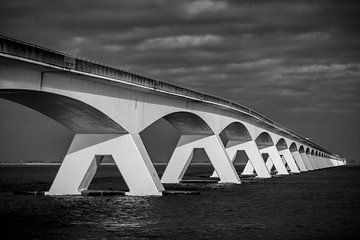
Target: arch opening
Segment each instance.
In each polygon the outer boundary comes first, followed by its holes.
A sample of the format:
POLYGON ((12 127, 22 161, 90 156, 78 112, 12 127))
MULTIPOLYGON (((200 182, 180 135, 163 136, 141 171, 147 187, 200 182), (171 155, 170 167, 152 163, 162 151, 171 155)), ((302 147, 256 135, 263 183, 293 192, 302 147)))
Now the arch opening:
POLYGON ((265 132, 262 132, 256 139, 255 141, 259 149, 261 149, 269 147, 274 145, 274 143, 269 133, 265 132))
MULTIPOLYGON (((208 125, 202 118, 195 114, 190 112, 175 112, 164 116, 151 124, 140 132, 140 136, 149 155, 154 165, 159 176, 162 177, 169 162, 180 142, 182 136, 186 136, 191 141, 204 138, 215 134, 208 125)), ((181 174, 181 179, 196 178, 194 171, 196 167, 199 174, 203 176, 210 176, 214 170, 211 164, 211 162, 204 148, 194 148, 190 155, 189 165, 184 168, 181 174)), ((182 157, 186 158, 189 156, 184 156, 182 157)))
POLYGON ((305 151, 304 146, 300 146, 299 151, 299 153, 305 153, 305 151))
POLYGON ((96 190, 103 190, 122 191, 127 192, 130 190, 128 186, 121 173, 117 167, 115 163, 114 159, 112 155, 97 155, 94 160, 94 164, 96 164, 97 168, 95 172, 94 171, 94 176, 88 179, 85 177, 81 184, 81 188, 91 191, 96 190))
POLYGON ((308 148, 306 148, 306 154, 310 154, 310 149, 308 148))
POLYGON ((297 145, 296 145, 294 141, 290 146, 289 148, 290 152, 294 152, 298 151, 297 145))
POLYGON ((238 122, 233 122, 223 129, 219 135, 225 147, 229 147, 238 144, 244 143, 252 140, 251 136, 248 130, 242 123, 238 122))
POLYGON ((278 150, 278 151, 288 149, 288 146, 284 138, 280 138, 276 145, 276 146, 278 150))
POLYGON ((195 114, 187 112, 175 112, 162 117, 178 130, 180 134, 185 135, 211 135, 214 133, 213 132, 206 122, 201 118, 195 114))

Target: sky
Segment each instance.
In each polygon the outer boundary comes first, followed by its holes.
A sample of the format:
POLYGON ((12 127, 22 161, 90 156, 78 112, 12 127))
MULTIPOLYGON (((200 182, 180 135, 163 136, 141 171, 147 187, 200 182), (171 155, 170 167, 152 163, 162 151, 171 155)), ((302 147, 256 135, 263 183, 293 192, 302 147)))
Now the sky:
MULTIPOLYGON (((320 145, 351 160, 360 161, 360 1, 218 1, 206 0, 184 1, 108 1, 63 0, 59 1, 31 0, 0 0, 0 34, 30 42, 53 49, 131 70, 153 78, 221 97, 247 106, 299 133, 320 145)), ((0 108, 10 110, 10 104, 1 101, 0 108)))

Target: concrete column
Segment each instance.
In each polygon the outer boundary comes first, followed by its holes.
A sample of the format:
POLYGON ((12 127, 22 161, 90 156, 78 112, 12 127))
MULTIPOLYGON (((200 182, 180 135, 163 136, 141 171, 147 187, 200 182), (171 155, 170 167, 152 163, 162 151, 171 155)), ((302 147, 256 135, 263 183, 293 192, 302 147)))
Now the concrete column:
POLYGON ((317 158, 319 162, 320 166, 322 169, 327 167, 326 166, 326 165, 323 159, 321 158, 323 157, 317 156, 317 158))
POLYGON ((308 154, 307 156, 314 170, 317 170, 318 169, 318 165, 316 159, 312 156, 314 155, 308 154))
POLYGON ((216 135, 207 136, 201 135, 182 135, 163 174, 161 181, 164 183, 179 183, 179 182, 185 174, 186 170, 190 163, 194 149, 195 148, 204 148, 206 152, 220 179, 220 182, 225 183, 235 183, 239 184, 240 180, 238 175, 222 144, 216 135))
POLYGON ((266 161, 266 165, 269 172, 271 173, 272 169, 274 165, 270 157, 268 156, 270 155, 268 155, 266 160, 264 159, 266 161))
POLYGON ((322 168, 327 168, 327 164, 323 157, 319 156, 318 157, 319 161, 320 160, 322 168))
POLYGON ((311 154, 306 154, 306 156, 312 168, 312 170, 316 170, 316 166, 314 162, 314 160, 311 156, 311 154))
POLYGON ((312 156, 315 161, 317 168, 317 169, 321 169, 322 167, 321 163, 318 157, 314 155, 312 155, 312 156))
POLYGON ((332 167, 332 164, 331 159, 327 158, 328 167, 332 167))
MULTIPOLYGON (((245 152, 249 159, 242 173, 242 175, 253 175, 255 170, 255 172, 258 178, 271 178, 271 175, 267 168, 263 159, 259 151, 255 142, 256 141, 250 141, 243 143, 239 144, 226 148, 229 157, 232 161, 233 162, 235 160, 237 152, 240 150, 246 151, 245 152)), ((215 170, 211 177, 218 177, 216 172, 215 170)))
POLYGON ((326 166, 326 168, 329 168, 330 167, 330 163, 328 159, 326 157, 322 157, 324 162, 326 166))
POLYGON ((329 158, 325 158, 327 163, 327 166, 328 168, 332 166, 331 161, 329 158))
POLYGON ((322 157, 316 156, 315 156, 318 162, 319 166, 320 170, 321 169, 325 168, 325 166, 321 158, 322 157))
POLYGON ((335 164, 335 160, 333 159, 331 159, 331 167, 337 166, 335 164))
POLYGON ((319 161, 315 155, 311 155, 311 159, 312 158, 315 165, 316 170, 317 169, 320 169, 321 168, 319 162, 319 161))
POLYGON ((279 154, 284 156, 284 158, 286 161, 291 172, 294 173, 300 173, 300 171, 297 166, 293 157, 289 149, 284 149, 279 151, 279 154))
POLYGON ((300 155, 308 171, 314 170, 314 169, 311 163, 310 162, 310 161, 307 154, 305 152, 301 152, 303 153, 300 153, 300 155))
POLYGON ((320 157, 322 161, 325 168, 328 168, 328 163, 326 159, 324 158, 326 157, 320 157))
POLYGON ((49 195, 59 195, 78 194, 87 189, 100 163, 102 156, 107 155, 111 155, 127 185, 130 191, 126 195, 161 195, 164 189, 147 153, 139 148, 139 142, 129 134, 122 135, 114 134, 76 134, 63 161, 52 185, 50 189, 47 193, 49 195))
MULTIPOLYGON (((249 159, 250 165, 252 166, 252 170, 255 170, 257 177, 262 178, 270 178, 271 174, 270 173, 266 167, 265 163, 259 151, 255 142, 256 141, 249 141, 244 143, 233 146, 226 149, 230 158, 234 160, 236 156, 236 152, 239 150, 244 150, 246 153, 249 159)), ((244 169, 243 174, 245 170, 245 175, 251 169, 244 169)))
POLYGON ((325 159, 327 167, 328 168, 332 166, 331 161, 329 158, 325 157, 324 159, 325 159))
POLYGON ((285 167, 288 172, 290 171, 290 169, 288 165, 284 156, 282 155, 280 155, 280 156, 285 167))
POLYGON ((275 146, 271 146, 269 147, 265 147, 267 148, 260 149, 260 153, 266 153, 270 156, 269 157, 277 170, 278 174, 288 175, 288 172, 285 167, 278 152, 276 147, 275 146))
POLYGON ((299 168, 300 172, 304 172, 308 171, 307 167, 306 167, 302 158, 299 152, 297 151, 293 151, 295 152, 291 152, 291 153, 299 168))

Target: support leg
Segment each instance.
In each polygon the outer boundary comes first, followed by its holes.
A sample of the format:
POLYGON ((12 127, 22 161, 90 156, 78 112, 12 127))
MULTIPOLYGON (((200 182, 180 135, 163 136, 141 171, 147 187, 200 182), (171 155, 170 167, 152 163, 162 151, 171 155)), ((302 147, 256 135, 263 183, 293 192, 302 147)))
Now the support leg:
POLYGON ((301 157, 303 160, 305 164, 307 169, 310 170, 314 170, 314 169, 310 161, 310 159, 309 159, 307 154, 303 152, 299 154, 301 155, 301 157))
MULTIPOLYGON (((255 142, 254 141, 250 141, 242 144, 240 144, 241 150, 245 150, 245 151, 249 158, 249 160, 257 175, 257 177, 262 178, 270 178, 271 176, 270 172, 269 172, 263 159, 261 155, 255 142)), ((243 172, 244 173, 246 169, 246 166, 243 172)))
POLYGON ((318 156, 314 156, 314 157, 317 162, 319 170, 320 169, 324 168, 323 167, 322 161, 321 160, 318 156))
POLYGON ((286 161, 285 157, 281 154, 279 153, 283 163, 285 167, 288 172, 290 171, 290 169, 286 161))
POLYGON ((266 160, 264 157, 264 161, 266 161, 266 165, 269 172, 271 173, 272 171, 272 169, 274 165, 271 158, 270 159, 269 155, 267 155, 266 160))
POLYGON ((151 162, 146 163, 146 161, 150 161, 149 157, 144 159, 142 154, 139 150, 133 138, 130 134, 121 135, 109 134, 76 134, 70 146, 67 154, 60 168, 50 189, 47 195, 81 194, 81 191, 86 190, 95 174, 97 167, 100 163, 99 156, 112 155, 116 164, 120 171, 130 191, 127 195, 162 195, 163 187, 155 171, 148 167, 151 162))
POLYGON ((299 168, 300 172, 304 172, 308 171, 308 168, 306 167, 304 162, 300 155, 301 154, 297 151, 295 151, 291 153, 299 168))
MULTIPOLYGON (((254 174, 254 169, 256 173, 258 178, 270 178, 271 176, 259 151, 255 142, 256 141, 249 141, 244 143, 243 143, 226 148, 226 150, 229 156, 232 161, 235 159, 237 151, 241 150, 245 151, 245 152, 249 159, 242 173, 244 175, 250 175, 254 174)), ((212 177, 216 176, 214 171, 212 177)))
POLYGON ((289 167, 291 172, 294 173, 300 173, 300 172, 291 153, 289 149, 286 149, 279 151, 279 154, 282 154, 284 157, 289 167))
POLYGON ((260 150, 261 153, 265 153, 269 154, 269 159, 270 157, 274 165, 277 170, 278 174, 288 175, 288 172, 285 167, 283 163, 282 162, 281 158, 275 146, 269 146, 271 147, 264 148, 260 150))
POLYGON ((161 179, 163 183, 178 183, 181 179, 187 168, 191 160, 191 154, 194 148, 204 148, 206 152, 220 179, 220 182, 227 183, 240 183, 239 177, 220 140, 214 135, 208 136, 186 135, 182 135, 180 139, 170 160, 161 179))
POLYGON ((327 169, 329 166, 329 162, 327 158, 323 157, 323 160, 326 167, 327 169))
POLYGON ((308 154, 307 156, 314 170, 318 169, 317 162, 316 161, 311 154, 308 154))

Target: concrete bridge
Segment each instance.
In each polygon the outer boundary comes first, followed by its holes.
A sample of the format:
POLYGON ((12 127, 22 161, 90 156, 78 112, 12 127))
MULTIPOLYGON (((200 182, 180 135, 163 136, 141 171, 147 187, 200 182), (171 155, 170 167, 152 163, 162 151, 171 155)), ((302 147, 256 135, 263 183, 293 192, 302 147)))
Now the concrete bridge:
POLYGON ((112 156, 129 189, 128 195, 162 195, 163 183, 179 183, 191 161, 195 149, 204 149, 215 169, 213 176, 219 177, 220 182, 240 184, 240 179, 232 163, 238 154, 245 154, 247 162, 242 175, 256 174, 258 178, 271 178, 271 172, 274 167, 277 173, 284 175, 343 165, 345 161, 338 156, 279 124, 244 106, 220 98, 197 92, 106 65, 61 53, 5 37, 0 37, 0 98, 15 102, 35 110, 58 122, 72 131, 74 136, 53 183, 47 195, 78 194, 87 188, 104 156, 112 156), (156 172, 151 159, 155 158, 160 146, 161 151, 170 153, 169 161, 161 180, 156 172), (154 149, 153 144, 158 143, 158 149, 154 149))

